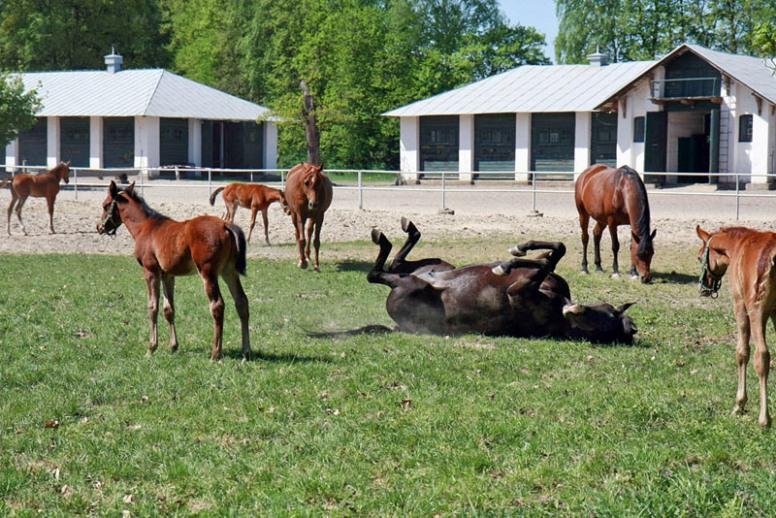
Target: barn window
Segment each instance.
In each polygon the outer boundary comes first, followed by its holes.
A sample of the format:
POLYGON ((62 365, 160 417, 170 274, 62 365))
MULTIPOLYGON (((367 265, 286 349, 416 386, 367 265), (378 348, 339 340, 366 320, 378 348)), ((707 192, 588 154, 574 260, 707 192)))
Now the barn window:
POLYGON ((641 143, 645 142, 645 116, 634 117, 633 143, 641 143))
POLYGON ((420 171, 458 171, 459 138, 459 116, 434 116, 420 118, 420 171))
POLYGON ((487 115, 475 115, 475 171, 514 171, 515 165, 515 144, 516 118, 515 114, 487 114, 487 115))
POLYGON ((531 116, 531 171, 574 171, 574 163, 575 113, 538 113, 531 116))
POLYGON ((752 142, 753 132, 753 116, 750 114, 740 115, 739 122, 739 142, 752 142))

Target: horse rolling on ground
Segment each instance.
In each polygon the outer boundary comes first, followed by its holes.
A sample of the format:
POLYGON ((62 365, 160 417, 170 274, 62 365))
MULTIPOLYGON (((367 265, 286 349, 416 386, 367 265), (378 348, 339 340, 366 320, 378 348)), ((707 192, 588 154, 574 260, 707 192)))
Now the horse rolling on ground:
POLYGON ((320 234, 324 219, 325 212, 331 204, 333 196, 333 190, 331 181, 323 172, 323 165, 318 166, 308 163, 301 163, 293 167, 288 173, 285 189, 285 197, 294 225, 299 258, 298 266, 303 269, 307 267, 310 256, 311 241, 315 248, 314 270, 319 272, 319 258, 320 234))
POLYGON ((575 183, 575 200, 581 228, 583 249, 582 272, 588 273, 587 250, 589 240, 588 226, 591 216, 596 222, 593 230, 595 265, 596 271, 601 272, 600 242, 604 227, 608 227, 612 242, 613 261, 612 266, 613 276, 619 276, 618 258, 619 244, 616 228, 621 225, 630 225, 632 238, 631 245, 631 278, 638 277, 644 284, 651 281, 651 261, 654 254, 653 240, 657 230, 650 232, 650 210, 645 186, 636 171, 627 166, 616 169, 600 164, 590 167, 583 171, 575 183))
POLYGON ((274 202, 280 202, 285 212, 289 212, 283 191, 259 184, 232 183, 226 186, 217 188, 211 195, 209 200, 212 207, 215 203, 216 196, 223 190, 222 198, 226 207, 226 212, 222 219, 230 223, 234 223, 234 218, 238 207, 250 208, 251 212, 251 217, 248 238, 249 243, 255 225, 257 213, 261 211, 263 222, 266 245, 270 245, 268 234, 268 208, 274 202))
POLYGON ((374 266, 367 276, 369 282, 387 285, 391 288, 386 304, 387 311, 401 331, 428 334, 452 334, 475 333, 521 337, 549 337, 579 339, 605 343, 631 343, 637 330, 631 319, 623 314, 631 304, 615 308, 608 304, 586 306, 572 303, 569 287, 565 280, 553 272, 554 268, 565 253, 565 246, 558 242, 529 241, 510 250, 515 257, 509 261, 474 265, 457 269, 441 259, 427 259, 420 261, 407 261, 406 257, 421 235, 412 223, 403 221, 402 225, 409 237, 389 268, 384 267, 393 246, 381 231, 374 229, 371 238, 381 248, 374 266), (548 250, 536 259, 523 258, 529 250, 548 250))
POLYGON ((134 182, 121 191, 112 180, 103 204, 103 215, 97 229, 100 234, 114 234, 123 222, 135 241, 135 257, 143 268, 148 290, 148 302, 151 331, 148 355, 157 349, 157 319, 160 281, 164 296, 164 315, 170 327, 170 351, 177 351, 178 344, 174 320, 174 298, 175 276, 199 273, 203 281, 215 327, 211 355, 211 360, 221 359, 224 310, 224 302, 218 284, 218 275, 224 279, 234 300, 241 321, 242 341, 242 353, 245 360, 249 360, 251 353, 249 334, 249 304, 238 276, 246 272, 246 240, 240 227, 212 216, 201 216, 181 222, 175 221, 151 209, 134 190, 134 182))
POLYGON ((736 354, 738 369, 738 385, 733 415, 740 415, 744 413, 747 400, 746 381, 746 370, 750 355, 750 338, 754 338, 755 348, 754 366, 759 379, 759 423, 763 428, 771 425, 771 419, 768 409, 767 385, 770 363, 770 355, 766 341, 766 327, 770 318, 776 327, 776 232, 761 232, 741 227, 722 228, 716 232, 707 232, 697 225, 696 232, 702 242, 698 257, 702 265, 702 273, 700 279, 700 292, 702 296, 715 296, 720 287, 722 278, 727 271, 733 298, 733 303, 738 332, 736 354))
POLYGON ((22 221, 21 212, 24 204, 29 196, 36 197, 45 197, 47 202, 51 234, 55 233, 53 222, 54 203, 60 188, 59 181, 64 180, 65 184, 69 183, 69 171, 70 161, 60 163, 51 170, 37 175, 29 174, 19 174, 10 179, 0 182, 0 188, 10 184, 12 198, 7 213, 7 234, 11 236, 10 227, 11 215, 15 208, 16 214, 24 234, 28 235, 22 221))

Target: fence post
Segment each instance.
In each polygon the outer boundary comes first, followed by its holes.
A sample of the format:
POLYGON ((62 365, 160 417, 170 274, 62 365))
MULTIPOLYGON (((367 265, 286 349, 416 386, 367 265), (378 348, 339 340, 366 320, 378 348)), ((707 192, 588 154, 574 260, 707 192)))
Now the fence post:
POLYGON ((532 209, 527 216, 532 217, 542 217, 544 213, 542 213, 537 210, 536 195, 537 172, 535 171, 531 173, 532 197, 532 209))
POLYGON ((144 196, 144 178, 148 173, 148 172, 147 168, 143 167, 141 170, 140 177, 140 187, 141 195, 144 196))
POLYGON ((285 188, 284 170, 280 170, 280 178, 281 190, 284 190, 285 188))
POLYGON ((358 174, 358 206, 359 210, 363 210, 363 189, 362 172, 360 169, 357 174, 358 174))
POLYGON ((73 168, 74 184, 74 198, 77 202, 78 198, 78 170, 77 168, 73 168))
POLYGON ((250 172, 250 182, 253 183, 254 181, 254 173, 252 169, 250 172))
POLYGON ((179 181, 180 179, 180 172, 178 167, 176 165, 175 170, 175 177, 176 181, 179 181))
POLYGON ((740 220, 739 219, 740 211, 740 197, 739 176, 740 172, 736 172, 735 176, 736 188, 736 221, 740 220))
POLYGON ((442 204, 441 211, 444 212, 446 211, 446 176, 444 170, 442 173, 442 204))
POLYGON ((212 169, 210 168, 209 167, 207 171, 208 173, 208 195, 212 194, 212 169))

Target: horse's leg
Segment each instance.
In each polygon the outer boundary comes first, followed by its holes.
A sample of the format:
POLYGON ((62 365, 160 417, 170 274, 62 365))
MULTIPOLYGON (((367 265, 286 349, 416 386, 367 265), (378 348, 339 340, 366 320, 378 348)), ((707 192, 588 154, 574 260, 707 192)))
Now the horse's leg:
POLYGON ((603 272, 601 265, 600 244, 603 230, 605 225, 597 221, 593 230, 594 252, 594 263, 596 272, 603 272))
POLYGON ((160 277, 159 272, 145 268, 144 275, 147 284, 148 298, 148 305, 149 317, 151 325, 150 341, 147 353, 149 356, 157 349, 158 343, 157 323, 158 313, 158 306, 160 277))
POLYGON ((268 206, 261 210, 261 211, 264 228, 265 240, 266 243, 269 247, 271 244, 268 235, 268 206))
POLYGON ((314 270, 319 272, 319 259, 320 239, 320 235, 324 219, 324 214, 321 212, 315 221, 314 230, 313 243, 315 251, 314 264, 314 270))
POLYGON ((305 240, 305 235, 304 231, 305 219, 301 215, 295 214, 292 217, 294 225, 297 243, 299 259, 298 266, 303 269, 307 268, 307 260, 304 254, 305 240))
POLYGON ((385 273, 385 264, 392 248, 392 244, 382 232, 376 228, 374 228, 371 233, 372 242, 379 246, 379 252, 372 270, 369 272, 368 277, 369 282, 374 282, 371 277, 379 273, 385 273))
POLYGON ((312 242, 313 230, 315 223, 315 219, 311 217, 306 223, 306 243, 305 254, 308 261, 310 261, 311 255, 310 256, 312 242))
POLYGON ((163 310, 165 318, 168 323, 170 330, 170 348, 171 352, 177 351, 179 346, 177 336, 174 319, 175 319, 174 299, 175 279, 173 275, 169 274, 162 274, 162 283, 164 300, 163 301, 163 310))
POLYGON ((28 235, 23 223, 21 215, 22 208, 28 197, 29 196, 20 196, 15 208, 16 215, 19 222, 22 228, 24 235, 28 235))
POLYGON ((620 246, 618 238, 617 229, 617 225, 612 222, 609 222, 608 227, 612 243, 613 262, 612 266, 613 276, 618 278, 619 274, 618 255, 620 246))
POLYGON ((200 274, 204 284, 206 295, 209 301, 211 313, 214 321, 214 335, 211 353, 211 361, 218 361, 222 356, 222 343, 224 310, 224 301, 219 289, 217 275, 211 272, 210 268, 200 268, 200 274))
POLYGON ((393 271, 400 268, 406 259, 407 256, 417 243, 421 237, 421 234, 413 222, 403 217, 401 219, 401 227, 407 234, 407 240, 397 253, 394 258, 390 266, 389 271, 393 271))
POLYGON ((53 216, 54 208, 55 196, 47 196, 46 199, 50 222, 50 229, 52 234, 56 234, 53 226, 53 216))
POLYGON ((17 202, 19 197, 11 187, 11 192, 12 198, 7 211, 7 232, 9 236, 11 235, 10 228, 10 223, 13 210, 14 206, 17 202))
POLYGON ((761 311, 754 311, 755 315, 750 315, 750 323, 751 333, 755 343, 755 353, 754 364, 759 380, 760 401, 758 422, 762 428, 768 428, 771 424, 771 418, 768 410, 767 381, 769 373, 770 363, 770 354, 767 346, 766 335, 767 316, 763 315, 761 311))
POLYGON ((736 319, 738 331, 737 335, 736 358, 737 363, 738 381, 735 404, 733 411, 733 415, 742 415, 745 411, 745 406, 747 401, 746 378, 746 370, 748 365, 750 354, 750 337, 751 333, 749 316, 747 314, 744 302, 736 299, 734 302, 734 311, 736 319))
POLYGON ((589 240, 589 234, 588 229, 590 216, 585 211, 579 210, 579 219, 581 230, 581 239, 583 248, 582 255, 581 271, 586 274, 589 273, 588 267, 587 252, 589 240))
POLYGON ((249 304, 248 299, 242 287, 238 273, 232 268, 228 267, 221 273, 229 289, 235 304, 235 306, 241 322, 242 344, 242 353, 244 361, 250 361, 251 357, 251 352, 249 330, 249 304))
POLYGON ((525 255, 527 251, 536 250, 550 250, 550 254, 546 257, 550 271, 554 271, 555 268, 560 260, 565 256, 566 250, 565 245, 561 242, 536 241, 532 240, 514 247, 509 252, 516 257, 521 257, 525 255))
POLYGON ((538 290, 551 271, 549 267, 549 263, 546 259, 536 260, 516 259, 510 261, 511 267, 532 267, 537 269, 528 275, 521 278, 507 288, 507 295, 511 297, 520 296, 529 292, 533 292, 538 290))
POLYGON ((251 216, 249 229, 249 233, 247 239, 248 242, 250 242, 251 237, 253 229, 254 229, 258 207, 254 205, 254 206, 251 207, 251 216))

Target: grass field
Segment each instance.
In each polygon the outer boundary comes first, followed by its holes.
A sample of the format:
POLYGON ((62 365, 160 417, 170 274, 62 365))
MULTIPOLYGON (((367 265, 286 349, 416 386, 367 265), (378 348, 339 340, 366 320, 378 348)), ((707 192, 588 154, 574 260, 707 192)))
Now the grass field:
MULTIPOLYGON (((257 361, 239 362, 239 323, 230 301, 225 323, 225 360, 215 365, 208 361, 212 324, 199 279, 179 279, 176 296, 180 352, 166 351, 167 325, 160 317, 160 350, 151 358, 144 357, 148 333, 144 280, 133 258, 61 255, 0 257, 0 344, 4 357, 0 373, 0 514, 75 513, 151 515, 155 514, 434 515, 460 514, 766 516, 776 510, 776 438, 756 425, 756 379, 750 367, 750 415, 731 418, 735 390, 734 327, 727 284, 719 300, 698 299, 694 248, 658 249, 653 286, 576 273, 577 251, 572 249, 560 268, 578 301, 640 302, 630 311, 640 330, 636 346, 599 346, 586 343, 465 336, 448 338, 394 334, 312 339, 311 332, 353 329, 369 324, 391 324, 384 308, 387 287, 366 284, 365 273, 375 249, 369 242, 324 246, 324 256, 350 256, 351 260, 323 263, 321 274, 297 270, 291 261, 251 260, 245 285, 251 302, 252 341, 257 361)), ((458 262, 503 256, 508 240, 427 244, 415 257, 439 254, 458 262)))

